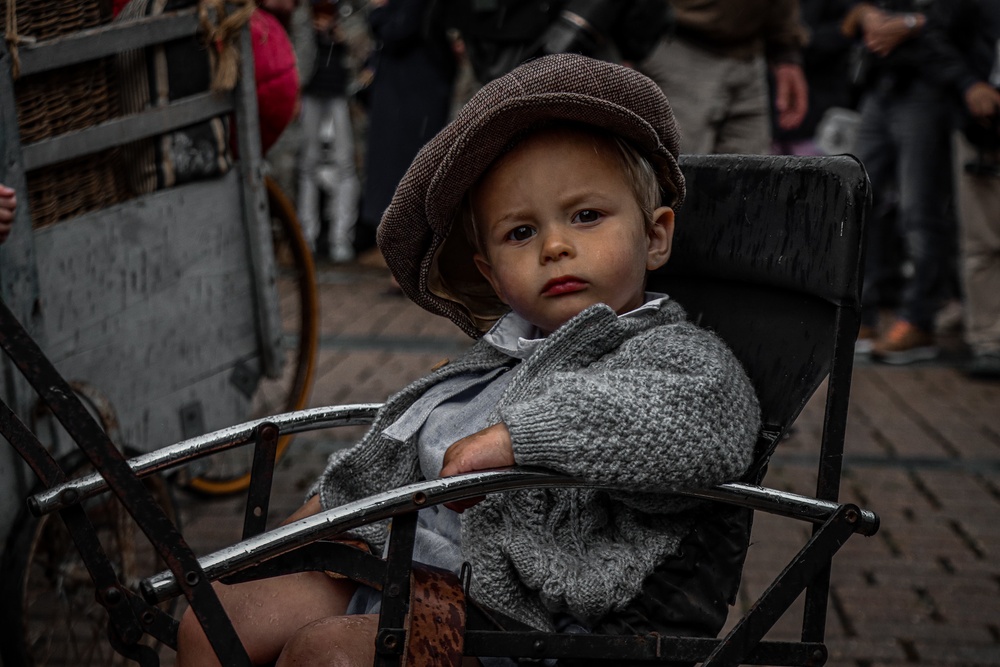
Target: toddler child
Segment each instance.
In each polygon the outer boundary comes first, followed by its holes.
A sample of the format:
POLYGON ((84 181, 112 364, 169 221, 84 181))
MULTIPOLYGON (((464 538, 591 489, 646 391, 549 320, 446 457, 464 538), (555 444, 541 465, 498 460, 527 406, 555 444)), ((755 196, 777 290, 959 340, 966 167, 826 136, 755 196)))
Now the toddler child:
MULTIPOLYGON (((333 456, 298 517, 415 481, 514 464, 543 467, 614 488, 536 489, 492 495, 473 506, 429 508, 420 512, 414 559, 457 571, 465 560, 472 565, 472 597, 502 617, 533 628, 571 632, 717 634, 738 580, 738 565, 716 573, 712 560, 729 548, 714 516, 723 510, 669 495, 670 489, 711 486, 740 477, 750 462, 759 424, 758 400, 739 362, 716 336, 689 323, 681 307, 664 295, 645 293, 646 272, 661 267, 670 255, 675 211, 684 198, 684 179, 677 164, 678 135, 669 106, 657 85, 632 69, 563 53, 529 62, 484 87, 446 128, 421 150, 397 190, 379 228, 379 246, 403 291, 418 304, 451 319, 478 341, 467 353, 389 398, 360 443, 333 456)), ((345 580, 314 572, 217 588, 255 663, 372 664, 379 595, 345 580)), ((214 659, 194 618, 184 617, 178 664, 209 664, 214 659)), ((384 548, 387 526, 375 523, 354 532, 376 551, 384 548)), ((514 664, 485 658, 482 664, 514 664)))

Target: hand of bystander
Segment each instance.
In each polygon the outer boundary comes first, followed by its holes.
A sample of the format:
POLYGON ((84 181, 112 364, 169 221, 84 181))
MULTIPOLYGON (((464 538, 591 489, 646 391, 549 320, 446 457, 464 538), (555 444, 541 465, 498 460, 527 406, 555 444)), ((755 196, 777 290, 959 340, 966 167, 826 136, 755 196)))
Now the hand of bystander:
POLYGON ((0 243, 5 242, 9 236, 12 228, 17 203, 16 194, 14 190, 0 183, 0 243))

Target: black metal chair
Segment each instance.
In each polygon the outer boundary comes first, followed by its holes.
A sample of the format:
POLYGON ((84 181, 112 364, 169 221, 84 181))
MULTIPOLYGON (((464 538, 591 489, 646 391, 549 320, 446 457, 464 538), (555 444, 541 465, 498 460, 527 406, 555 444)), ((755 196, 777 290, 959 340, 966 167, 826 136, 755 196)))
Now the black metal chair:
MULTIPOLYGON (((838 501, 854 346, 858 325, 863 222, 869 202, 868 182, 862 166, 851 157, 813 158, 708 156, 686 158, 682 164, 688 179, 688 201, 678 221, 673 258, 663 271, 651 277, 651 287, 668 293, 684 305, 692 319, 718 332, 730 345, 754 381, 764 413, 755 466, 743 481, 709 489, 674 489, 676 493, 814 524, 812 536, 750 609, 724 637, 566 635, 506 627, 471 601, 453 600, 468 621, 451 646, 460 655, 607 659, 609 664, 629 660, 665 663, 821 665, 827 658, 824 636, 831 558, 852 534, 874 535, 879 525, 873 512, 838 501), (815 389, 825 380, 828 384, 816 495, 809 497, 762 488, 768 459, 815 389), (800 642, 761 641, 766 633, 804 590, 806 598, 800 642)), ((410 571, 416 511, 430 505, 517 488, 585 485, 581 482, 540 470, 488 471, 407 486, 263 533, 278 435, 370 421, 379 406, 359 405, 308 410, 236 426, 125 461, 6 308, 0 308, 0 343, 101 473, 69 483, 32 434, 4 404, 0 410, 0 431, 27 460, 48 489, 28 499, 34 513, 60 512, 89 568, 110 620, 109 637, 121 654, 152 665, 158 656, 136 642, 146 633, 173 647, 178 624, 154 603, 182 594, 189 600, 224 665, 246 665, 249 661, 210 585, 213 580, 237 581, 308 569, 338 570, 383 591, 376 664, 445 664, 407 651, 407 632, 416 632, 410 593, 425 583, 410 571), (139 478, 233 446, 256 445, 253 477, 241 543, 198 559, 143 487, 139 478), (171 568, 142 582, 142 595, 118 582, 95 543, 80 501, 111 488, 171 568), (362 524, 389 518, 394 522, 388 558, 381 559, 327 539, 362 524)), ((750 525, 742 523, 741 546, 730 565, 740 567, 750 525)))

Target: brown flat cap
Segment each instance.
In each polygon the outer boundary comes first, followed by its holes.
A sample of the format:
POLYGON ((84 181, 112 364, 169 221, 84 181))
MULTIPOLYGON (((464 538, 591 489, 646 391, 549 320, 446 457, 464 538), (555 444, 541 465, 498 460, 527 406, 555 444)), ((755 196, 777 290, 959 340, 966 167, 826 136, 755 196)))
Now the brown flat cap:
POLYGON ((472 257, 475 251, 459 224, 452 228, 462 198, 498 157, 508 150, 519 136, 540 125, 561 121, 592 126, 626 139, 651 163, 665 192, 675 207, 682 203, 685 191, 684 180, 677 163, 679 136, 669 103, 658 86, 643 74, 622 66, 573 54, 557 54, 530 61, 484 86, 460 111, 455 119, 421 149, 401 181, 378 227, 378 244, 394 277, 408 297, 427 310, 448 317, 472 337, 479 337, 507 310, 475 267, 472 257))

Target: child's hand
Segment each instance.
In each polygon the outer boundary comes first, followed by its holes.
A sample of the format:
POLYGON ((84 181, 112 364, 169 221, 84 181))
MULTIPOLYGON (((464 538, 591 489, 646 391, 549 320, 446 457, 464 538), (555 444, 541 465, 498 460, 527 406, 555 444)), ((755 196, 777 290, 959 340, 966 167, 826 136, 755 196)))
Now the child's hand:
MULTIPOLYGON (((501 422, 462 439, 451 445, 445 453, 440 476, 445 477, 480 470, 510 466, 515 464, 509 432, 505 424, 501 422)), ((450 509, 461 512, 481 501, 482 497, 446 504, 450 509)))

